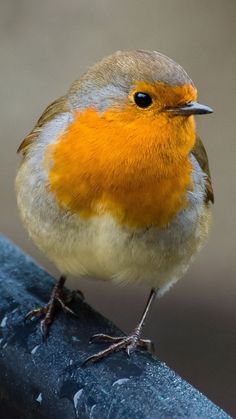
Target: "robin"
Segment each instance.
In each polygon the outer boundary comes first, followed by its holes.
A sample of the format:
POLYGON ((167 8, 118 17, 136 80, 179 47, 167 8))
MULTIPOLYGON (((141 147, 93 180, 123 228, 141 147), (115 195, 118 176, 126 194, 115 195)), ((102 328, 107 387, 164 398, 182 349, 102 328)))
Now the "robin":
POLYGON ((27 317, 42 316, 41 331, 46 335, 55 315, 56 310, 60 305, 66 311, 72 312, 63 300, 63 287, 68 274, 78 277, 89 276, 117 283, 145 283, 151 287, 151 292, 140 322, 128 336, 116 337, 100 334, 94 336, 93 341, 106 341, 111 345, 87 359, 94 362, 116 351, 124 349, 129 354, 138 346, 150 349, 150 341, 141 339, 141 331, 148 312, 157 294, 162 295, 174 283, 183 276, 196 254, 206 241, 211 219, 211 204, 214 200, 207 155, 202 142, 196 133, 194 114, 211 114, 212 109, 197 102, 197 91, 192 81, 182 67, 169 58, 155 51, 136 50, 132 51, 119 51, 103 59, 90 68, 80 79, 74 82, 67 93, 48 106, 33 129, 24 140, 17 151, 24 155, 16 177, 17 200, 23 222, 34 242, 56 266, 62 275, 53 290, 49 303, 44 307, 32 310, 27 317))

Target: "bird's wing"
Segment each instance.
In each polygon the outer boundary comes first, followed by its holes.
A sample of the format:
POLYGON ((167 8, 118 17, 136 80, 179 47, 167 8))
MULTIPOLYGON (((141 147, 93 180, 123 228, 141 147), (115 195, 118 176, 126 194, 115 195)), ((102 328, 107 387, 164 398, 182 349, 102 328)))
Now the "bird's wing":
POLYGON ((210 200, 213 204, 214 202, 214 195, 212 185, 210 172, 208 159, 206 151, 204 146, 200 138, 197 135, 196 140, 194 147, 191 152, 198 162, 198 163, 205 174, 206 176, 206 192, 205 201, 207 204, 210 200))
POLYGON ((23 156, 26 155, 28 149, 33 141, 36 140, 44 125, 51 120, 56 116, 61 113, 69 111, 68 110, 67 100, 66 96, 63 96, 51 103, 45 110, 30 133, 27 135, 20 145, 17 151, 17 153, 18 153, 22 152, 23 156))

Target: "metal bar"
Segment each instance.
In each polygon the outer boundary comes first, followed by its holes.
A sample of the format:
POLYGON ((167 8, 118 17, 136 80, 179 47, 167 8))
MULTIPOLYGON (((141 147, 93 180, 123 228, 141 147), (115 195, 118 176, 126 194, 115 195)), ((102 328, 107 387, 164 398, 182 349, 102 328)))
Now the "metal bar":
POLYGON ((81 367, 83 361, 94 352, 103 348, 101 344, 89 345, 89 337, 95 333, 118 334, 122 333, 111 322, 100 315, 79 298, 71 305, 78 315, 78 318, 69 317, 61 312, 52 327, 47 342, 42 341, 38 320, 24 323, 24 315, 33 307, 47 303, 54 280, 36 264, 33 260, 2 236, 0 237, 0 409, 0 418, 25 419, 62 419, 85 418, 101 419, 110 418, 134 419, 155 418, 229 418, 229 416, 164 364, 147 353, 138 351, 130 357, 123 353, 117 353, 99 363, 81 367))

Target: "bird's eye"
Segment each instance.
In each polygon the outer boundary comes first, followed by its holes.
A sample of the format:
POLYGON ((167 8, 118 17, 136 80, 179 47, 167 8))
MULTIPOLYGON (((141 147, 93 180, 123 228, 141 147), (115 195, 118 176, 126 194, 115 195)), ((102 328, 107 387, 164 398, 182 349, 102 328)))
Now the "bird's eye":
POLYGON ((134 95, 134 100, 137 106, 141 108, 145 108, 149 107, 152 103, 152 99, 150 95, 146 93, 142 92, 136 92, 134 95))

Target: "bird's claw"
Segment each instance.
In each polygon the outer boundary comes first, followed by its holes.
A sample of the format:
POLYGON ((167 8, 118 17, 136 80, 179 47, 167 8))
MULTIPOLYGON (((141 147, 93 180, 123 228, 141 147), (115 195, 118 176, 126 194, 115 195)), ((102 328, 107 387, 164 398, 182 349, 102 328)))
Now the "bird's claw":
POLYGON ((94 363, 100 360, 113 353, 124 349, 129 356, 138 347, 154 353, 154 344, 149 340, 139 338, 139 334, 135 331, 128 336, 114 337, 104 334, 97 334, 93 336, 90 340, 90 342, 113 342, 108 348, 101 351, 89 357, 84 361, 83 365, 84 365, 90 362, 94 363))
POLYGON ((79 293, 76 291, 71 293, 64 298, 62 289, 56 285, 53 290, 51 296, 50 300, 48 304, 42 307, 36 308, 28 312, 25 317, 25 320, 29 320, 35 317, 43 317, 40 323, 40 329, 43 336, 45 338, 47 337, 50 327, 54 320, 57 309, 61 307, 65 313, 78 317, 76 313, 66 305, 71 302, 75 295, 79 293))
POLYGON ((47 310, 47 306, 42 306, 44 307, 39 307, 31 310, 25 315, 24 319, 25 321, 30 320, 35 317, 39 317, 46 314, 47 310))

